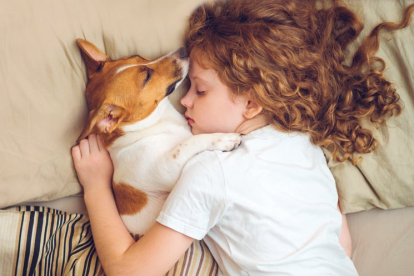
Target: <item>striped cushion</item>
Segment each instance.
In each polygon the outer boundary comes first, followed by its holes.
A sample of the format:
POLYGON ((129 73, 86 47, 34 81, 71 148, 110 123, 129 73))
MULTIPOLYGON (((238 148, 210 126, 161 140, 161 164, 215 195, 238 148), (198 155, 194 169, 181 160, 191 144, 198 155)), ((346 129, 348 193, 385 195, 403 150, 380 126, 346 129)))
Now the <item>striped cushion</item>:
MULTIPOLYGON (((0 211, 0 275, 101 275, 105 275, 98 258, 93 242, 88 217, 80 214, 71 214, 45 207, 25 206, 19 206, 0 211)), ((201 242, 194 242, 184 255, 166 275, 170 276, 193 275, 218 275, 218 267, 205 243, 201 242)))

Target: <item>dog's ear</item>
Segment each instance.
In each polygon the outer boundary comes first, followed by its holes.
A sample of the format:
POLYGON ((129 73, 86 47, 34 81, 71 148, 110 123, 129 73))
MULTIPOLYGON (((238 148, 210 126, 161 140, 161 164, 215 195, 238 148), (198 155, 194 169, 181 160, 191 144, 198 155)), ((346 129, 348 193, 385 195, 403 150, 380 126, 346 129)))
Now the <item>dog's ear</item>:
POLYGON ((77 143, 91 134, 96 133, 112 133, 124 119, 128 116, 128 112, 124 108, 117 106, 108 104, 104 104, 104 105, 97 109, 91 111, 88 118, 87 122, 82 132, 77 140, 77 143))
POLYGON ((81 39, 77 39, 77 43, 81 51, 81 54, 84 61, 86 65, 87 71, 88 79, 92 79, 91 78, 95 72, 102 68, 106 61, 111 61, 111 58, 102 52, 93 44, 85 40, 81 39))

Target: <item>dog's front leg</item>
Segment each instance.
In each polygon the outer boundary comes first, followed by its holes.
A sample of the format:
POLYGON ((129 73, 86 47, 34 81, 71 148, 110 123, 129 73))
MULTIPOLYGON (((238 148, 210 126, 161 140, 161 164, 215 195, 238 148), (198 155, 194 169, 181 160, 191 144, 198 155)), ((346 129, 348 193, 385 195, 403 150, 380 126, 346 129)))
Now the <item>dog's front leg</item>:
POLYGON ((170 191, 178 179, 182 169, 189 159, 202 152, 208 150, 230 151, 238 147, 241 142, 241 135, 234 133, 229 134, 217 133, 212 134, 203 134, 191 136, 185 140, 171 151, 165 154, 162 158, 160 168, 162 169, 158 175, 161 179, 161 183, 165 183, 168 191, 170 191))

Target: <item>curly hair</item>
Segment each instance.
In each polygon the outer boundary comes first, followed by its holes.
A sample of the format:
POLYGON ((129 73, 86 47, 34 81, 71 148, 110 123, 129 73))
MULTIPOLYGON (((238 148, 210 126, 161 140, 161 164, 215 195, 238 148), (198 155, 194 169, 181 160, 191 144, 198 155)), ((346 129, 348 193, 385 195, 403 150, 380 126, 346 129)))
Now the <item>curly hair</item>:
POLYGON ((385 124, 385 120, 391 116, 400 114, 402 109, 399 103, 399 96, 395 88, 384 76, 385 63, 383 59, 374 56, 379 49, 379 33, 380 29, 395 30, 406 27, 410 22, 414 8, 414 4, 407 7, 402 20, 399 24, 388 22, 378 24, 363 41, 353 56, 350 65, 346 65, 348 45, 358 37, 363 27, 361 20, 339 0, 320 1, 314 0, 228 0, 205 4, 196 9, 190 17, 185 37, 185 45, 188 52, 197 51, 196 59, 202 66, 216 70, 222 82, 228 86, 236 95, 250 93, 254 100, 263 107, 263 113, 270 124, 280 131, 308 133, 313 144, 332 149, 334 158, 341 163, 348 158, 355 164, 361 159, 354 157, 354 153, 368 153, 376 149, 378 145, 373 133, 361 125, 361 119, 367 118, 378 127, 385 124))

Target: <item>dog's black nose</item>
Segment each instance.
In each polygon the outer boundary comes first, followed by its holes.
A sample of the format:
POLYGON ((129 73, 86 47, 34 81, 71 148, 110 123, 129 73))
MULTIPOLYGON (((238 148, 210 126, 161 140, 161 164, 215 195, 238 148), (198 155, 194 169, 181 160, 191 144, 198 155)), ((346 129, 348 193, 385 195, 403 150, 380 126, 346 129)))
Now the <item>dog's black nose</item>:
POLYGON ((188 56, 186 49, 183 47, 182 46, 179 50, 179 54, 181 59, 187 58, 188 56))

